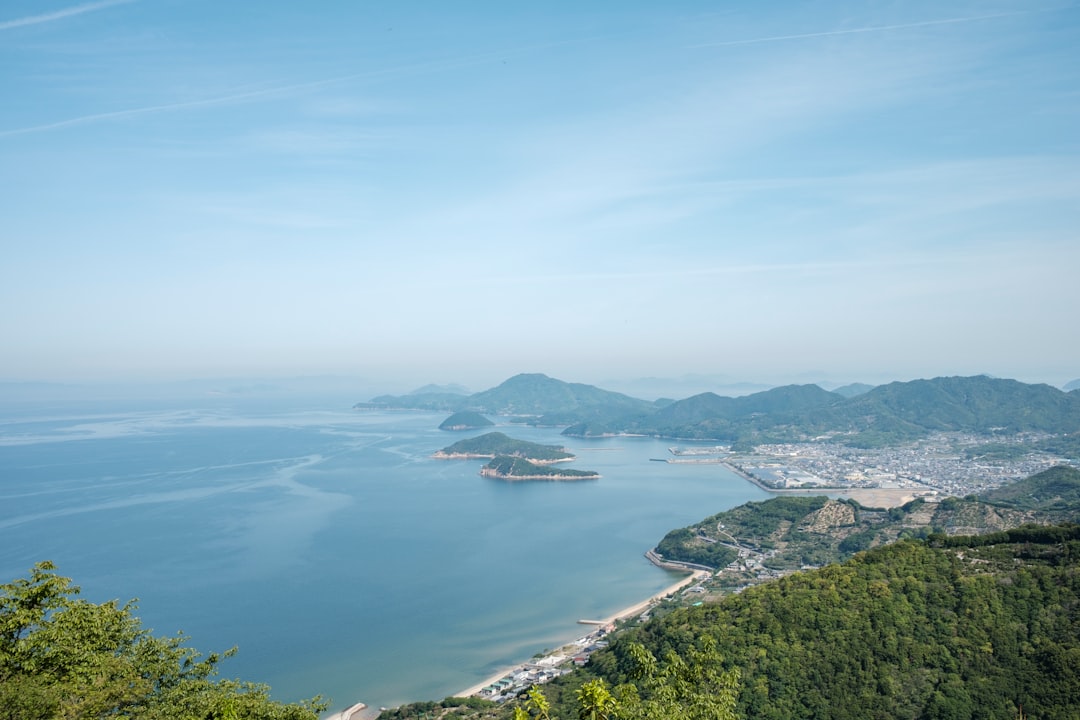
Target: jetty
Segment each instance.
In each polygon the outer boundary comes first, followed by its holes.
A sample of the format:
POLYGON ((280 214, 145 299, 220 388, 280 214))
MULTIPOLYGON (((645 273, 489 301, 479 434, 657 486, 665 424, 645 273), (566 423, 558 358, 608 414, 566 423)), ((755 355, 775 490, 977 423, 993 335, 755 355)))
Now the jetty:
POLYGON ((368 707, 364 702, 358 702, 343 711, 333 714, 327 717, 326 720, 353 720, 354 716, 358 715, 368 707))

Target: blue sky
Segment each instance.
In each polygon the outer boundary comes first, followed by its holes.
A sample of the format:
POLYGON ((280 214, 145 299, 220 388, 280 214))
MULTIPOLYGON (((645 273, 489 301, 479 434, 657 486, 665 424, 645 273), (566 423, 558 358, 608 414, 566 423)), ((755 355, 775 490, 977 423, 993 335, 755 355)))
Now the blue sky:
POLYGON ((335 374, 488 387, 517 372, 542 372, 575 381, 701 373, 780 383, 815 373, 841 380, 881 380, 982 373, 1057 383, 1080 377, 1080 53, 1080 7, 1066 2, 623 2, 617 3, 108 1, 7 1, 0 8, 0 338, 0 380, 98 380, 335 374))

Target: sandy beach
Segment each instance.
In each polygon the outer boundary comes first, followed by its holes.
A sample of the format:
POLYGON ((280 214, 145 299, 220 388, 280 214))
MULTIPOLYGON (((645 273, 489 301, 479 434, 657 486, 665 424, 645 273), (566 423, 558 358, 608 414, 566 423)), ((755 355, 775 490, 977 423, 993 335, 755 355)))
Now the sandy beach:
POLYGON ((599 621, 603 624, 609 624, 624 619, 640 615, 656 601, 693 583, 708 575, 707 571, 697 570, 664 589, 647 598, 612 615, 599 621))
POLYGON ((334 713, 323 718, 323 720, 367 720, 375 717, 379 714, 379 710, 374 708, 369 708, 362 702, 356 704, 345 710, 334 713))
MULTIPOLYGON (((623 609, 605 618, 594 620, 589 620, 589 624, 606 625, 620 620, 637 616, 649 608, 653 603, 666 596, 681 589, 707 575, 706 571, 695 571, 671 585, 641 601, 623 609)), ((467 697, 475 694, 484 688, 496 682, 521 665, 521 664, 507 666, 496 673, 476 684, 460 692, 454 693, 454 697, 467 697)))
MULTIPOLYGON (((832 494, 853 499, 868 507, 895 507, 913 499, 917 491, 912 488, 861 488, 817 490, 807 489, 779 491, 764 486, 740 472, 743 477, 775 494, 832 494)), ((709 575, 706 571, 696 570, 654 594, 634 604, 624 608, 606 617, 597 619, 587 619, 587 624, 599 626, 612 624, 618 621, 638 616, 650 608, 655 602, 692 584, 709 575)), ((477 694, 484 688, 495 683, 526 663, 523 661, 503 668, 473 685, 459 692, 453 693, 453 697, 468 697, 477 694)), ((359 703, 348 709, 329 715, 323 720, 370 720, 378 715, 378 708, 370 708, 359 703)), ((572 655, 577 652, 573 642, 551 653, 572 655)))

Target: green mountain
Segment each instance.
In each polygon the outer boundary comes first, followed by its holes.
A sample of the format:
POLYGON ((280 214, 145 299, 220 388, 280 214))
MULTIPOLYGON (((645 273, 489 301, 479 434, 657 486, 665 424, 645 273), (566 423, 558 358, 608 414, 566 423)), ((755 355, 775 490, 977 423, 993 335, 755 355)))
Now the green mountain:
POLYGON ((988 492, 980 497, 985 502, 1014 508, 1052 512, 1070 512, 1080 505, 1080 470, 1069 466, 1061 465, 1053 467, 1023 480, 988 492))
POLYGON ((491 432, 480 436, 459 441, 435 453, 434 458, 495 458, 499 456, 506 456, 520 458, 536 462, 556 462, 574 459, 574 455, 561 447, 530 442, 512 438, 500 432, 491 432))
POLYGON ((407 409, 456 412, 465 410, 490 414, 527 416, 530 423, 544 425, 568 425, 586 420, 597 422, 649 412, 658 406, 653 403, 581 383, 569 383, 540 374, 519 374, 490 389, 467 396, 442 392, 419 392, 401 396, 383 395, 355 405, 355 409, 407 409))
POLYGON ((622 432, 668 437, 710 439, 731 442, 796 423, 804 422, 809 410, 829 407, 843 400, 841 396, 826 391, 816 385, 790 385, 736 398, 719 396, 713 393, 704 393, 671 403, 650 413, 627 419, 617 428, 610 423, 600 426, 586 422, 567 428, 564 434, 586 436, 622 432))
POLYGON ((1064 392, 1050 386, 982 376, 941 378, 889 383, 849 397, 811 385, 790 385, 739 397, 724 397, 708 392, 677 401, 653 403, 579 383, 569 383, 540 374, 520 374, 491 389, 468 396, 440 392, 376 397, 356 408, 395 408, 455 412, 465 410, 492 414, 525 416, 528 422, 541 425, 566 425, 564 435, 582 437, 622 434, 712 440, 745 446, 768 442, 803 441, 823 436, 834 436, 848 444, 858 446, 888 445, 912 440, 937 431, 1074 434, 1076 439, 1065 441, 1069 448, 1080 448, 1080 391, 1064 392))
MULTIPOLYGON (((948 547, 905 541, 860 554, 845 563, 810 572, 797 573, 702 606, 677 610, 618 636, 608 649, 593 654, 585 674, 544 690, 554 701, 553 717, 572 718, 573 695, 585 677, 603 677, 609 686, 632 681, 641 665, 640 646, 658 658, 674 653, 685 660, 689 677, 707 676, 720 670, 737 670, 735 715, 741 718, 851 720, 870 718, 1075 718, 1080 675, 1080 526, 1007 532, 992 545, 952 537, 948 547)), ((684 717, 707 717, 686 705, 684 717)))
POLYGON ((505 381, 496 387, 470 396, 469 407, 496 414, 545 416, 589 414, 598 412, 614 415, 648 411, 654 407, 652 403, 619 393, 603 390, 587 384, 569 383, 540 374, 519 374, 505 381))
POLYGON ((1049 386, 979 376, 975 377, 951 377, 891 383, 848 398, 813 385, 788 386, 737 398, 726 398, 707 393, 682 400, 656 410, 615 421, 599 423, 582 422, 565 429, 566 435, 585 436, 618 433, 631 433, 665 437, 708 439, 732 443, 752 443, 807 440, 822 435, 836 435, 852 445, 883 445, 911 440, 935 431, 1076 433, 1080 428, 1080 392, 1066 393, 1049 386))
POLYGON ((977 376, 973 377, 947 377, 883 385, 848 401, 841 409, 841 416, 854 424, 860 418, 889 417, 925 430, 956 430, 1020 432, 1027 431, 1061 432, 1080 430, 1080 399, 1046 384, 1026 384, 1013 380, 977 376))

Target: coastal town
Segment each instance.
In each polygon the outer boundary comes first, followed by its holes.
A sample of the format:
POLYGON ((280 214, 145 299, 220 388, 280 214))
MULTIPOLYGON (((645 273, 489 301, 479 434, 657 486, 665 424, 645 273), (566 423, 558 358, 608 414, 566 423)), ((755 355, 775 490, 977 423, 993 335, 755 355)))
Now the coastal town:
MULTIPOLYGON (((1075 460, 1033 449, 1045 436, 1031 432, 1004 437, 962 433, 937 433, 905 445, 876 448, 855 448, 828 441, 758 445, 751 454, 734 452, 729 446, 694 444, 669 447, 669 457, 652 459, 671 464, 720 465, 773 494, 820 494, 853 499, 866 508, 892 508, 919 497, 933 504, 949 496, 964 497, 1027 477, 1058 464, 1075 464, 1075 460)), ((645 553, 650 562, 665 569, 688 573, 683 579, 646 600, 602 620, 578 620, 593 630, 554 650, 543 651, 527 661, 505 669, 456 695, 501 703, 517 697, 531 687, 544 684, 587 664, 591 654, 607 646, 611 634, 678 607, 698 605, 811 566, 781 569, 768 564, 775 552, 728 534, 723 542, 737 552, 737 558, 721 569, 665 559, 654 548, 645 553)), ((372 709, 359 704, 335 720, 358 720, 375 716, 372 709)))
POLYGON ((667 462, 681 464, 717 463, 725 465, 769 491, 801 489, 830 490, 904 489, 916 496, 934 495, 963 496, 984 491, 1034 474, 1057 464, 1070 463, 1070 459, 1035 449, 1034 445, 1048 437, 1044 434, 1030 433, 1002 436, 941 432, 908 444, 878 448, 855 448, 828 441, 758 445, 752 453, 734 453, 726 446, 693 447, 673 447, 667 462))
MULTIPOLYGON (((790 443, 757 446, 752 454, 733 453, 727 445, 671 447, 665 462, 675 464, 721 464, 771 492, 821 492, 860 499, 866 506, 894 506, 920 496, 932 501, 949 496, 967 496, 1017 480, 1071 460, 1031 449, 1032 444, 1045 438, 1031 432, 1003 438, 961 433, 938 433, 907 445, 872 449, 847 447, 833 442, 790 443)), ((730 543, 738 552, 738 559, 721 569, 665 560, 651 549, 645 556, 658 567, 691 573, 687 578, 655 596, 605 621, 581 621, 595 624, 597 629, 558 649, 537 656, 469 689, 464 695, 504 702, 534 685, 541 685, 586 663, 592 652, 607 646, 607 635, 626 625, 647 620, 656 608, 701 604, 705 600, 777 578, 791 571, 768 568, 769 554, 729 536, 730 543)))

